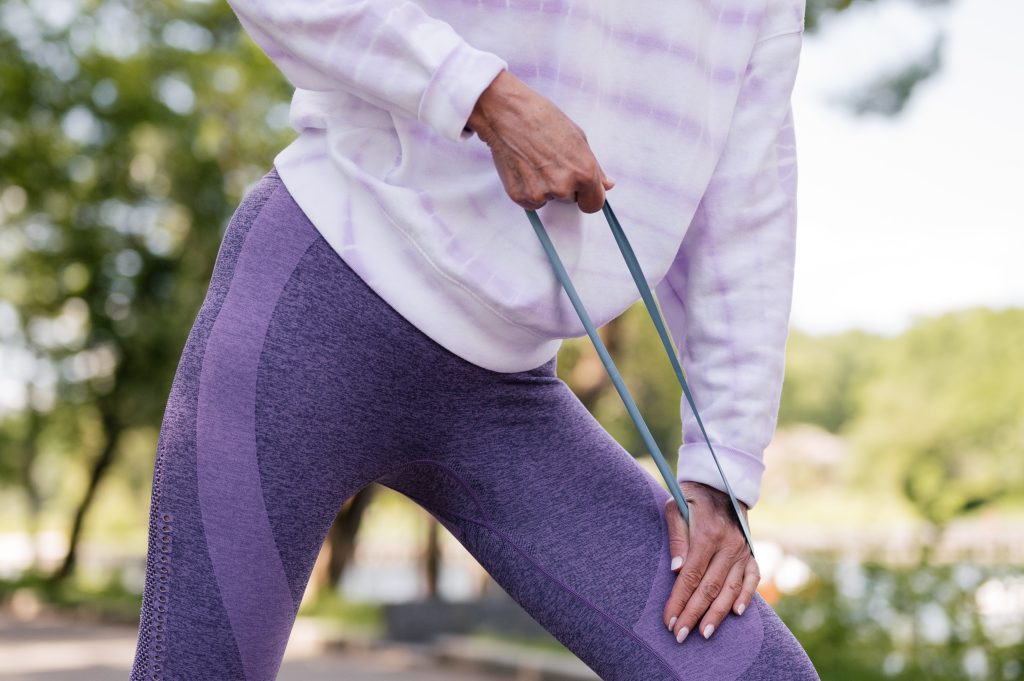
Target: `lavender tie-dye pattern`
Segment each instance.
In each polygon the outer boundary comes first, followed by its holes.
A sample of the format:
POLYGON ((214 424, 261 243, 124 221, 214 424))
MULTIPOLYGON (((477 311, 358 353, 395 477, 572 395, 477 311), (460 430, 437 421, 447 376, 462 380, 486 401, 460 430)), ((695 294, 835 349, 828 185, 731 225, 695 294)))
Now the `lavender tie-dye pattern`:
MULTIPOLYGON (((751 507, 759 501, 764 452, 775 430, 791 304, 795 254, 796 158, 791 99, 802 46, 805 0, 639 0, 396 0, 308 2, 301 0, 228 0, 246 30, 295 86, 289 122, 300 135, 274 158, 282 180, 325 240, 374 291, 435 342, 474 364, 501 373, 537 367, 555 355, 563 339, 586 334, 521 209, 507 197, 487 146, 464 128, 480 92, 505 68, 552 101, 583 128, 600 164, 618 184, 609 194, 676 339, 698 408, 738 498, 751 507)), ((539 211, 593 321, 601 326, 640 298, 600 213, 584 215, 575 204, 554 201, 539 211)), ((683 442, 679 452, 679 478, 724 488, 689 407, 680 399, 683 442)))
POLYGON ((663 509, 669 493, 606 432, 556 374, 556 357, 523 372, 494 372, 465 360, 433 341, 381 298, 324 240, 273 169, 245 196, 225 232, 206 298, 186 342, 167 403, 154 466, 145 585, 132 681, 269 681, 276 677, 301 597, 327 531, 343 502, 372 481, 391 487, 419 503, 450 530, 525 610, 606 681, 702 681, 818 679, 804 651, 764 600, 756 596, 742 618, 730 614, 710 641, 692 637, 680 646, 660 618, 675 575, 668 570, 667 532, 663 509))

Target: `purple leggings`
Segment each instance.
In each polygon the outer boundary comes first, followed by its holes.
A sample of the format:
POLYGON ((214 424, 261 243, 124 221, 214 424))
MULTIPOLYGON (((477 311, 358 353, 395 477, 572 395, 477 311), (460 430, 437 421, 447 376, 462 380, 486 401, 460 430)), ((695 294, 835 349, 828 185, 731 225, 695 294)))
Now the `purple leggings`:
POLYGON ((272 168, 240 202, 223 237, 208 292, 184 347, 165 410, 154 466, 145 585, 132 681, 265 681, 275 679, 304 589, 325 536, 342 503, 372 481, 403 493, 436 517, 529 614, 606 681, 818 679, 803 649, 765 601, 756 595, 743 616, 729 614, 710 641, 694 635, 678 645, 661 618, 672 583, 663 506, 671 495, 603 429, 556 373, 556 357, 529 371, 501 374, 474 365, 437 344, 388 305, 334 252, 300 209, 272 168))

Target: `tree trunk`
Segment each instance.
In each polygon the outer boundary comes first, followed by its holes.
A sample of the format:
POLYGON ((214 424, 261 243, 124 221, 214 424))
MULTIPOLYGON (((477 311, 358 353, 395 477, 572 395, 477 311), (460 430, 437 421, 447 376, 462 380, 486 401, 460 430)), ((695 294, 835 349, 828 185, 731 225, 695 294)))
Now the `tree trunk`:
POLYGON ((37 545, 39 526, 39 519, 43 501, 41 495, 32 475, 33 466, 38 455, 38 438, 42 428, 43 418, 31 405, 30 398, 28 413, 28 425, 21 449, 22 453, 20 464, 20 471, 23 488, 27 501, 28 514, 27 525, 31 550, 29 569, 34 572, 39 569, 39 553, 37 545))
MULTIPOLYGON (((600 357, 592 346, 589 351, 582 355, 573 368, 571 375, 571 381, 574 393, 590 411, 602 393, 611 385, 611 381, 600 357)), ((612 358, 616 360, 621 341, 623 325, 623 314, 598 328, 598 333, 612 358)))
POLYGON ((104 446, 100 454, 94 462, 85 494, 77 508, 69 537, 68 549, 62 564, 49 579, 54 583, 63 581, 70 576, 76 565, 78 544, 84 524, 85 518, 94 500, 96 492, 105 475, 113 462, 122 425, 111 408, 101 404, 101 419, 106 437, 104 446))
POLYGON ((432 515, 428 520, 428 526, 427 541, 424 556, 424 569, 427 595, 428 599, 437 599, 439 595, 439 582, 441 562, 440 529, 440 524, 432 515))
POLYGON ((319 577, 317 586, 333 589, 341 578, 354 553, 356 538, 363 516, 376 493, 376 485, 370 483, 343 504, 329 530, 325 544, 327 552, 326 568, 319 577))

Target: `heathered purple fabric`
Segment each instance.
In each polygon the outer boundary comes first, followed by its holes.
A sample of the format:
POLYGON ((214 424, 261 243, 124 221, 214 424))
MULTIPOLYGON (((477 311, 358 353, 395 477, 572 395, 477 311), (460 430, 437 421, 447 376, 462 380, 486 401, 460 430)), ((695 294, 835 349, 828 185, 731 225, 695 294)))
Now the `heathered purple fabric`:
POLYGON ((146 579, 132 681, 262 681, 275 679, 304 589, 327 530, 343 502, 374 481, 408 495, 443 523, 522 607, 593 670, 609 681, 818 679, 804 651, 763 599, 756 597, 742 618, 731 614, 709 641, 693 635, 680 646, 661 622, 661 609, 672 585, 663 506, 670 494, 601 427, 556 373, 557 356, 526 372, 495 372, 471 363, 431 340, 380 298, 325 242, 272 169, 242 200, 226 230, 206 297, 185 346, 166 407, 154 469, 146 579))

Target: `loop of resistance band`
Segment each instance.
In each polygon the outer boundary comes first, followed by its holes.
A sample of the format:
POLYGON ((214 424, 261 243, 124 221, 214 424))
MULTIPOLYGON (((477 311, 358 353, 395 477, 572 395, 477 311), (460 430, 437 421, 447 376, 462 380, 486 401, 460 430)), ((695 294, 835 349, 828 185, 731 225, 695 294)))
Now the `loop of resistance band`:
MULTIPOLYGON (((689 522, 689 507, 669 466, 656 443, 614 363, 583 305, 536 211, 527 209, 527 214, 562 285, 578 314, 626 408, 653 458, 688 526, 689 522)), ((684 394, 696 418, 731 501, 734 513, 753 557, 753 543, 741 509, 707 434, 684 376, 674 344, 663 320, 657 300, 647 283, 634 252, 607 199, 602 210, 664 346, 684 394)))

